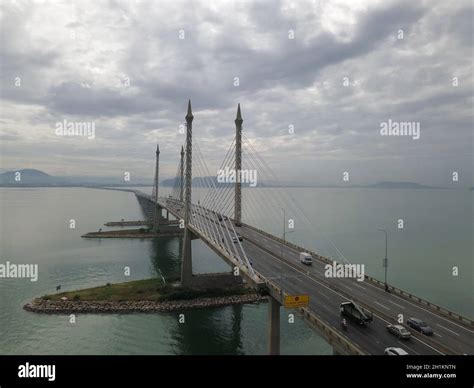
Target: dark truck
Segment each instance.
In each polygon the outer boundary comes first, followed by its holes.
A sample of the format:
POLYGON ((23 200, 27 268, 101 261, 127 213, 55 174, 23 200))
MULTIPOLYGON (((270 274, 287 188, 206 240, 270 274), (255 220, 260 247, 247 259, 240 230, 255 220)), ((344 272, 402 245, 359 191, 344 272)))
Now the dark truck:
POLYGON ((351 301, 349 302, 344 302, 340 304, 340 310, 341 316, 346 317, 356 322, 361 325, 365 325, 373 320, 373 316, 372 313, 364 309, 360 306, 351 301))

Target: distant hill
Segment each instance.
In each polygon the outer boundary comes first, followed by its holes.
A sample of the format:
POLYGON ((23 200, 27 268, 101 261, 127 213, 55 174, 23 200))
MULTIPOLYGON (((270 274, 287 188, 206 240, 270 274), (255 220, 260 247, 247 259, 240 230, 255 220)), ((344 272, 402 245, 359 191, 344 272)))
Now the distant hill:
POLYGON ((53 184, 66 183, 67 181, 61 178, 55 177, 48 174, 42 171, 34 169, 23 169, 16 171, 8 171, 4 173, 0 174, 0 184, 7 185, 30 185, 49 184, 53 184))
MULTIPOLYGON (((130 182, 124 182, 121 177, 75 176, 66 177, 64 176, 53 176, 43 171, 35 169, 21 169, 14 171, 8 171, 0 174, 0 186, 37 186, 35 187, 43 186, 47 187, 52 186, 66 187, 71 186, 152 186, 152 179, 135 178, 130 182), (15 179, 18 175, 22 179, 18 181, 15 179)), ((258 181, 257 187, 264 188, 276 187, 313 188, 342 188, 346 189, 355 188, 405 189, 438 189, 443 187, 438 187, 428 186, 412 182, 399 182, 385 181, 367 185, 338 185, 316 184, 308 182, 298 183, 292 182, 258 181)), ((194 177, 192 181, 194 187, 208 187, 213 185, 218 188, 233 187, 234 183, 219 183, 216 176, 208 176, 206 177, 194 177)), ((169 178, 160 180, 160 186, 165 187, 173 187, 175 183, 175 178, 169 178)), ((243 183, 242 187, 249 187, 249 183, 243 183)), ((474 187, 468 189, 473 191, 474 187)))
POLYGON ((145 185, 150 186, 152 183, 147 180, 139 179, 135 179, 131 182, 124 182, 121 178, 111 177, 98 177, 76 176, 69 177, 53 176, 43 171, 35 169, 20 169, 13 171, 8 171, 0 174, 0 186, 8 186, 41 187, 56 187, 79 186, 141 186, 145 185))

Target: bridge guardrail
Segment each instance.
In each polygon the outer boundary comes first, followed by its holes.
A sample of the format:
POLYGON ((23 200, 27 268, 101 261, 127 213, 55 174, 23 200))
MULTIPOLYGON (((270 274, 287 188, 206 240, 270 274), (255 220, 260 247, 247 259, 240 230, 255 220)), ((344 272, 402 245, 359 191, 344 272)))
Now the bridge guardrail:
MULTIPOLYGON (((389 315, 377 308, 372 305, 369 305, 363 301, 355 297, 346 291, 329 283, 318 280, 322 284, 348 299, 354 301, 365 309, 371 312, 387 322, 398 324, 396 318, 389 315)), ((433 348, 437 347, 436 348, 441 351, 445 354, 457 354, 456 352, 442 344, 431 339, 417 332, 413 332, 412 335, 422 341, 423 341, 433 348)), ((275 255, 270 250, 262 246, 251 239, 247 238, 247 240, 251 242, 258 247, 263 250, 272 255, 275 255)), ((296 264, 284 258, 280 259, 295 269, 299 269, 296 264)), ((311 277, 311 275, 307 274, 311 277)))
MULTIPOLYGON (((472 320, 459 314, 442 307, 394 286, 388 285, 390 291, 408 300, 416 301, 420 304, 428 307, 435 312, 436 312, 470 326, 474 326, 474 320, 472 320)), ((309 253, 314 257, 325 263, 330 264, 337 261, 321 255, 311 250, 304 248, 293 243, 282 239, 260 229, 250 225, 242 223, 243 225, 279 242, 296 250, 304 251, 309 253)), ((366 274, 365 278, 372 283, 380 287, 385 287, 384 283, 366 274)))
MULTIPOLYGON (((428 307, 432 310, 471 326, 474 326, 474 321, 457 313, 451 311, 447 309, 416 296, 408 292, 394 286, 388 284, 388 289, 392 292, 401 296, 406 299, 413 300, 419 303, 428 307)), ((384 288, 386 284, 368 275, 364 275, 368 280, 374 283, 378 286, 384 288)))
MULTIPOLYGON (((416 296, 406 291, 392 285, 388 285, 389 290, 407 300, 414 301, 422 305, 427 307, 433 311, 443 315, 466 325, 473 327, 474 325, 474 320, 470 319, 452 311, 416 296)), ((299 251, 304 251, 310 253, 315 258, 327 264, 331 264, 337 261, 321 255, 311 250, 304 248, 293 243, 273 235, 267 232, 248 224, 242 223, 244 225, 248 228, 256 231, 272 239, 299 251)), ((385 284, 371 276, 365 274, 365 279, 369 281, 373 284, 379 287, 385 287, 385 284)), ((151 197, 145 194, 141 197, 151 197)), ((166 205, 162 203, 159 204, 166 207, 166 205)), ((138 194, 136 190, 134 194, 138 194)))
MULTIPOLYGON (((364 352, 356 345, 346 337, 333 328, 317 316, 307 308, 299 308, 298 310, 302 317, 317 328, 317 329, 328 341, 332 346, 336 343, 338 347, 349 354, 358 355, 364 355, 368 354, 364 352)), ((281 305, 285 297, 289 295, 273 282, 259 275, 259 276, 263 278, 270 292, 275 294, 279 297, 281 305)))

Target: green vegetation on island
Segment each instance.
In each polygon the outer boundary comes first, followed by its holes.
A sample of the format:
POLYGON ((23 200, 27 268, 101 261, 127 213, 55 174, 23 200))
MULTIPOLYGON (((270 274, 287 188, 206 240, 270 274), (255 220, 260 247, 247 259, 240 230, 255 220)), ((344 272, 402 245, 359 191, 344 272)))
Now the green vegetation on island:
POLYGON ((198 289, 181 287, 176 279, 167 279, 166 285, 160 278, 154 278, 114 284, 109 284, 102 286, 47 295, 37 299, 42 300, 60 301, 66 299, 72 301, 108 301, 112 302, 131 301, 154 301, 158 302, 176 300, 185 300, 199 298, 208 298, 250 294, 256 291, 242 287, 234 287, 214 289, 198 289))

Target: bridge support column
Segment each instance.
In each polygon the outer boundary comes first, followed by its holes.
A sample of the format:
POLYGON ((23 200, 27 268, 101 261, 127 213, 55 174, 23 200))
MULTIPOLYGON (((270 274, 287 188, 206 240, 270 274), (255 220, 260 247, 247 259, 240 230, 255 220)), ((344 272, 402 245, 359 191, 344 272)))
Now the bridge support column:
POLYGON ((190 230, 186 228, 184 235, 182 258, 181 278, 181 282, 182 286, 186 286, 191 284, 192 279, 192 251, 191 246, 192 238, 192 234, 190 230))
POLYGON ((268 343, 269 355, 280 355, 280 304, 274 297, 270 296, 269 295, 268 308, 268 343))

